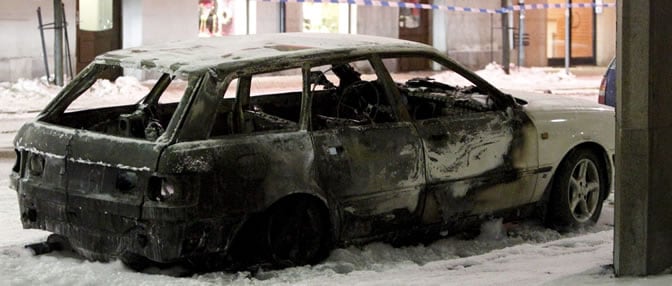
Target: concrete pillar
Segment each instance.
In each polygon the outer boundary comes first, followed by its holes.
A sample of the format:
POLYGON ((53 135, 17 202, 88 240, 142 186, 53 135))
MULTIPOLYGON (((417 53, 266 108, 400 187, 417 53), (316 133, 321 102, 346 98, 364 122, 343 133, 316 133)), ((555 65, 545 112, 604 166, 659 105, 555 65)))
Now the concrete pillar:
POLYGON ((617 276, 639 276, 659 273, 672 266, 672 111, 672 58, 669 54, 669 44, 672 40, 672 26, 668 23, 672 14, 672 0, 641 0, 637 1, 618 1, 618 32, 617 55, 618 74, 617 95, 616 187, 614 261, 617 276))

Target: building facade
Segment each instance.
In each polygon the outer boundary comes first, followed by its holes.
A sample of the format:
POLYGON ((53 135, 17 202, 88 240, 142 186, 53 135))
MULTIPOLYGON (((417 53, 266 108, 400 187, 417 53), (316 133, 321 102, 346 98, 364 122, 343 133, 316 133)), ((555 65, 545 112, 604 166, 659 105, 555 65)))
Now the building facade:
MULTIPOLYGON (((73 64, 77 71, 90 62, 97 54, 114 49, 201 37, 214 37, 232 35, 283 32, 319 32, 365 34, 399 38, 427 43, 473 69, 479 69, 491 62, 502 62, 502 17, 509 17, 509 38, 511 43, 519 27, 521 12, 515 11, 507 15, 483 12, 467 12, 359 5, 312 3, 280 3, 276 1, 232 0, 98 0, 95 6, 84 0, 63 0, 73 64)), ((30 1, 0 1, 0 32, 12 45, 0 45, 0 81, 14 81, 20 78, 33 78, 46 75, 37 20, 36 9, 40 7, 45 23, 53 21, 54 0, 34 0, 30 1)), ((577 8, 571 10, 570 51, 573 65, 581 64, 606 65, 614 54, 616 43, 616 8, 577 8)), ((523 66, 545 66, 563 63, 565 48, 565 9, 537 9, 525 11, 523 21, 528 45, 524 47, 523 66)), ((409 0, 405 2, 433 4, 442 7, 447 6, 492 9, 501 8, 502 0, 409 0)), ((617 0, 508 0, 527 4, 584 3, 613 3, 617 0)), ((53 74, 54 32, 46 29, 44 36, 50 72, 53 74)), ((400 71, 429 68, 420 64, 406 63, 399 66, 400 71)), ((516 64, 520 48, 510 45, 511 62, 516 64)))

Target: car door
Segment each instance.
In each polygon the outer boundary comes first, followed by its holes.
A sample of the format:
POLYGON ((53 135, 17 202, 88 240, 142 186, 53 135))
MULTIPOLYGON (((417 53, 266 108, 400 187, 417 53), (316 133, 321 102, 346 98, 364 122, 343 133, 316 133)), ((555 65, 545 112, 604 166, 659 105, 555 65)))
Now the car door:
POLYGON ((419 195, 424 182, 424 170, 422 148, 412 124, 404 121, 373 126, 350 126, 316 131, 312 133, 316 156, 316 161, 320 185, 337 199, 343 209, 347 224, 359 225, 365 228, 349 228, 348 236, 356 237, 378 232, 384 232, 387 228, 386 224, 396 224, 408 222, 418 206, 419 195), (371 220, 382 220, 380 225, 370 225, 371 220))
POLYGON ((515 149, 519 148, 520 140, 516 137, 521 134, 519 125, 505 111, 489 111, 420 120, 415 123, 425 148, 428 191, 424 219, 429 222, 448 221, 462 216, 488 213, 528 203, 536 181, 535 177, 525 173, 514 166, 513 155, 515 149))
MULTIPOLYGON (((311 135, 313 139, 319 186, 335 198, 343 211, 343 230, 342 237, 346 240, 394 231, 404 224, 410 224, 419 212, 419 199, 425 180, 422 144, 412 123, 389 117, 368 122, 357 122, 340 114, 340 118, 335 118, 338 112, 330 114, 326 110, 334 106, 328 100, 337 89, 318 91, 313 90, 312 106, 313 118, 311 135), (319 125, 317 120, 336 120, 332 125, 319 125), (327 116, 319 114, 322 110, 327 116)), ((384 97, 390 96, 377 83, 377 79, 371 79, 370 83, 378 87, 376 91, 369 90, 364 92, 375 92, 384 97)))
MULTIPOLYGON (((404 106, 413 119, 424 150, 427 190, 423 207, 422 223, 447 223, 463 216, 488 214, 522 205, 529 202, 534 191, 537 176, 531 171, 536 165, 536 145, 531 124, 526 115, 503 95, 481 79, 452 62, 438 56, 422 54, 403 56, 392 55, 398 60, 434 60, 433 65, 438 70, 425 72, 423 77, 409 78, 403 74, 391 74, 403 97, 404 106)), ((388 58, 385 63, 395 62, 388 58)), ((395 68, 388 64, 388 69, 395 68)))

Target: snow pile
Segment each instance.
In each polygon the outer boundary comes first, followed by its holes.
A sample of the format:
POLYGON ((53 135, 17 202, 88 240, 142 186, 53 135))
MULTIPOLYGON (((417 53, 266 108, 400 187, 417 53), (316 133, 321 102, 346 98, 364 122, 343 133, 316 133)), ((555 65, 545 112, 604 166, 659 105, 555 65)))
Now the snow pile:
POLYGON ((122 76, 117 78, 115 82, 104 79, 97 80, 86 92, 76 99, 68 109, 73 110, 88 108, 93 106, 98 107, 106 107, 122 105, 130 105, 139 102, 150 90, 154 82, 151 81, 141 82, 134 77, 122 76))
POLYGON ((504 221, 500 218, 484 222, 481 226, 479 235, 476 239, 486 241, 490 240, 494 240, 496 241, 504 239, 506 236, 506 230, 502 222, 504 221))
MULTIPOLYGON (((383 243, 373 243, 360 248, 353 247, 334 250, 326 261, 318 265, 298 267, 274 271, 228 273, 222 272, 209 273, 185 278, 177 278, 161 275, 149 275, 132 272, 117 261, 109 263, 90 262, 62 253, 52 253, 35 257, 19 245, 0 247, 0 273, 6 283, 19 285, 42 284, 46 283, 59 285, 80 284, 120 284, 193 285, 216 284, 245 285, 342 285, 346 284, 361 285, 502 285, 521 282, 525 285, 546 282, 576 274, 583 275, 584 270, 593 268, 608 264, 611 258, 611 231, 590 232, 586 235, 578 236, 574 233, 556 241, 561 235, 556 232, 541 230, 540 226, 528 225, 519 231, 538 233, 528 237, 540 237, 549 242, 541 243, 525 240, 520 237, 503 237, 493 240, 483 237, 476 239, 447 238, 426 246, 415 246, 395 248, 383 243), (579 260, 569 263, 579 255, 579 260), (566 263, 558 264, 559 259, 566 263)), ((596 277, 607 282, 610 278, 608 270, 596 277)), ((502 229, 501 219, 490 222, 491 227, 502 229)))
POLYGON ((577 93, 577 90, 582 90, 581 94, 597 94, 602 76, 590 76, 578 77, 571 73, 567 74, 564 70, 554 71, 539 67, 510 67, 510 74, 507 75, 501 65, 494 63, 490 63, 483 69, 475 72, 495 86, 501 89, 524 90, 552 93, 563 93, 563 90, 571 90, 572 93, 577 93))
POLYGON ((16 83, 0 82, 0 99, 3 103, 0 107, 0 113, 10 113, 33 112, 41 110, 61 89, 59 86, 50 85, 45 78, 28 80, 26 79, 19 79, 16 83))

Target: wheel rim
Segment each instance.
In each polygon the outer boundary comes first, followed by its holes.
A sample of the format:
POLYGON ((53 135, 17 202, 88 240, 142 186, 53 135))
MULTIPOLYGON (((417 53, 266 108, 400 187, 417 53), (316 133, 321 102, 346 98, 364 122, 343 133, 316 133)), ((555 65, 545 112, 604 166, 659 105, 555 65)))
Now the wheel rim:
POLYGON ((571 173, 568 186, 569 204, 570 211, 575 219, 581 223, 588 221, 595 213, 598 207, 601 187, 599 173, 597 167, 594 162, 589 159, 581 159, 575 166, 571 173))
POLYGON ((323 222, 318 210, 308 205, 298 205, 293 208, 286 208, 276 213, 269 219, 268 244, 274 261, 285 267, 303 265, 314 262, 312 260, 317 257, 322 246, 322 228, 323 222))

